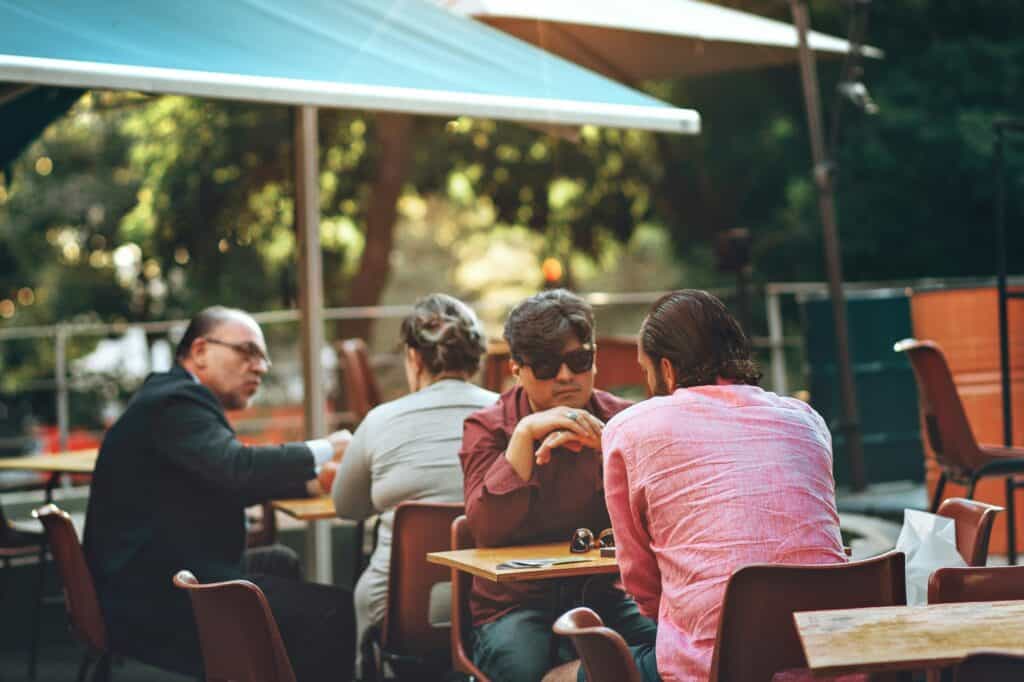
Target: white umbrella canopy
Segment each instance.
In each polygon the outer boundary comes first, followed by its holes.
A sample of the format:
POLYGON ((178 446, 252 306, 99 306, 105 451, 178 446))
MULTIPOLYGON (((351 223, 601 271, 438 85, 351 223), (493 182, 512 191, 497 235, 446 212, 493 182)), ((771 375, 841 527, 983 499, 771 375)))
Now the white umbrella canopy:
MULTIPOLYGON (((467 15, 576 63, 621 81, 633 83, 644 80, 698 75, 794 63, 797 58, 798 35, 793 25, 730 8, 695 0, 646 0, 629 3, 618 0, 437 0, 457 14, 467 15)), ((841 57, 849 51, 849 41, 818 32, 811 32, 808 37, 810 47, 821 56, 841 57)), ((876 48, 864 46, 861 55, 880 59, 883 53, 876 48)))

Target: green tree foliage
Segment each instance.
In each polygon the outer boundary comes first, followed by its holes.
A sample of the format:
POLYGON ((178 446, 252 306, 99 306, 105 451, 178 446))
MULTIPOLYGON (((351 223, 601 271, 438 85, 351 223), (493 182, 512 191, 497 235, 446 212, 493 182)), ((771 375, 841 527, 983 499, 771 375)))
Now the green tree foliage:
MULTIPOLYGON (((754 277, 760 281, 823 278, 820 234, 798 70, 794 66, 644 85, 651 93, 702 112, 705 131, 694 138, 584 127, 576 141, 517 125, 459 118, 451 121, 323 110, 320 125, 321 234, 328 305, 376 303, 388 278, 395 202, 399 194, 443 194, 460 205, 488 204, 499 228, 526 226, 543 233, 546 255, 601 254, 643 222, 665 225, 679 260, 708 266, 715 236, 723 230, 746 226, 754 237, 754 277)), ((105 93, 87 96, 20 158, 0 189, 0 301, 15 302, 17 324, 40 323, 91 313, 101 318, 137 320, 184 316, 213 301, 259 309, 295 305, 296 287, 291 113, 285 107, 105 93), (34 292, 35 303, 23 304, 17 296, 26 287, 34 292)), ((992 236, 994 182, 991 176, 992 120, 1023 112, 1024 8, 1020 2, 933 3, 908 0, 873 4, 868 40, 886 51, 886 59, 868 64, 866 79, 882 112, 872 118, 844 108, 837 191, 845 273, 850 280, 924 276, 991 275, 994 267, 992 236)), ((1019 227, 1024 140, 1010 148, 1009 225, 1019 227)), ((814 28, 842 34, 847 18, 842 3, 814 2, 814 28)), ((828 121, 839 67, 835 61, 819 64, 828 121)), ((1024 270, 1020 227, 1010 230, 1011 270, 1024 270)), ((783 5, 750 1, 726 3, 788 19, 783 5)))

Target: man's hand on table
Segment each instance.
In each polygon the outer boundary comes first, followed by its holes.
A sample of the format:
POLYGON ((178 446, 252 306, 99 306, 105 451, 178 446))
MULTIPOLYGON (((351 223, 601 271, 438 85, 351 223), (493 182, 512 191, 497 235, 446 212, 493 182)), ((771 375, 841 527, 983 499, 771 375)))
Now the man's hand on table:
POLYGON ((325 495, 326 492, 319 481, 319 475, 317 477, 307 480, 305 486, 307 495, 310 497, 319 497, 325 495))

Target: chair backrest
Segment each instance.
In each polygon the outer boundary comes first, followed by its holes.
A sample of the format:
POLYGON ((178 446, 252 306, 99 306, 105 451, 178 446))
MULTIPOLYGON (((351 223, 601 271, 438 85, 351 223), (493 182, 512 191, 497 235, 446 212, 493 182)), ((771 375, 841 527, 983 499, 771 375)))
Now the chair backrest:
POLYGON ((934 452, 938 463, 958 477, 963 477, 983 463, 981 455, 944 354, 936 343, 926 340, 906 339, 894 344, 894 351, 907 353, 916 379, 919 399, 919 408, 929 445, 934 452))
POLYGON ((380 390, 370 367, 369 354, 365 342, 358 338, 343 339, 337 346, 341 362, 342 376, 348 409, 352 412, 356 422, 361 421, 370 410, 381 402, 380 390))
POLYGON ((901 605, 906 603, 904 554, 891 552, 865 561, 825 565, 752 565, 737 569, 728 582, 721 611, 716 645, 712 662, 711 682, 768 682, 776 672, 807 666, 792 614, 802 611, 901 605))
POLYGON ((641 678, 629 649, 621 635, 605 626, 599 616, 589 608, 579 607, 565 613, 557 619, 552 628, 556 634, 569 637, 572 641, 584 667, 588 682, 641 682, 641 678))
POLYGON ((930 575, 928 587, 928 603, 951 603, 979 601, 1024 600, 1024 566, 992 566, 990 567, 949 567, 937 569, 930 575))
POLYGON ((174 585, 186 591, 190 598, 197 627, 207 682, 297 682, 275 620, 264 595, 257 585, 245 580, 238 580, 200 585, 191 571, 181 570, 173 578, 174 585))
POLYGON ((394 515, 387 602, 381 641, 383 648, 402 655, 428 657, 449 649, 450 626, 436 627, 429 622, 432 586, 450 581, 450 568, 427 562, 425 556, 428 552, 444 551, 450 548, 450 528, 454 519, 464 513, 464 505, 460 503, 403 502, 396 507, 394 515))
MULTIPOLYGON (((468 573, 451 568, 452 593, 451 632, 451 643, 452 665, 455 670, 475 677, 478 682, 489 682, 489 678, 480 671, 473 662, 470 655, 469 637, 472 627, 472 619, 470 611, 469 601, 472 584, 472 576, 468 573)), ((460 515, 451 523, 451 550, 474 549, 476 543, 468 524, 468 520, 464 515, 460 515)))
POLYGON ((1024 679, 1024 656, 998 652, 976 652, 971 654, 955 668, 954 677, 955 682, 1005 682, 1009 680, 1019 680, 1024 679))
POLYGON ((981 502, 959 498, 948 498, 940 505, 937 514, 954 520, 956 525, 956 542, 958 550, 968 566, 986 566, 989 540, 996 514, 1004 508, 981 502))
POLYGON ((74 635, 95 653, 107 653, 109 644, 107 631, 94 582, 70 515, 53 504, 48 504, 33 511, 32 515, 42 522, 47 536, 47 540, 63 584, 67 612, 74 635))
POLYGON ((594 383, 595 387, 605 390, 639 387, 646 389, 646 376, 637 361, 637 338, 633 336, 604 336, 596 339, 596 361, 598 370, 594 383))

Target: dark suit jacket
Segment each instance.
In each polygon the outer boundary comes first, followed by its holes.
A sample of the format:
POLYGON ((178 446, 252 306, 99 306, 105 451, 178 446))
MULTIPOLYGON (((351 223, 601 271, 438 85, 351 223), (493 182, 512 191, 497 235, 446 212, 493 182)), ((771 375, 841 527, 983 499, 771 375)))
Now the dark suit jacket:
POLYGON ((305 482, 314 476, 314 458, 305 443, 250 447, 239 442, 214 394, 178 365, 168 372, 151 374, 102 442, 93 478, 85 528, 84 548, 114 641, 131 636, 147 638, 143 630, 152 627, 154 637, 171 628, 194 629, 187 596, 172 586, 171 578, 180 568, 192 571, 203 582, 240 578, 245 539, 244 507, 271 497, 305 497, 305 482))

